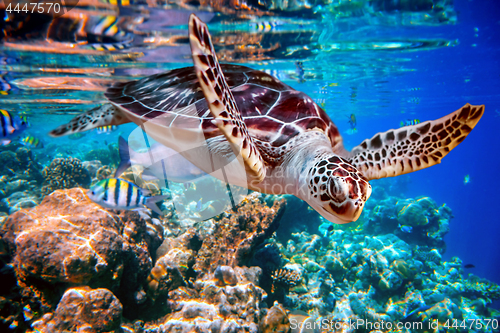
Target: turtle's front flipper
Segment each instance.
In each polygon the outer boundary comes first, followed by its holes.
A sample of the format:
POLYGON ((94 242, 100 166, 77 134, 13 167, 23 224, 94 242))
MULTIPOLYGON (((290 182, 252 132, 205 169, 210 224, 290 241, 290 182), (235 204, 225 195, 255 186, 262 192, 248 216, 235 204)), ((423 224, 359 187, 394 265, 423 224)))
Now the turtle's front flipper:
POLYGON ((130 122, 114 104, 107 103, 90 110, 77 116, 67 123, 49 132, 49 135, 53 137, 57 137, 90 130, 103 126, 112 125, 118 125, 130 122))
POLYGON ((466 103, 464 107, 446 116, 439 119, 376 134, 373 138, 365 140, 351 151, 350 162, 369 180, 400 175, 426 168, 439 163, 443 157, 464 140, 480 119, 484 111, 484 105, 475 106, 466 103))
POLYGON ((207 26, 195 15, 191 13, 189 24, 189 37, 191 46, 192 56, 199 82, 212 115, 215 119, 214 122, 232 146, 234 152, 237 156, 241 154, 246 166, 246 170, 259 182, 265 178, 266 170, 261 156, 252 138, 248 133, 247 127, 243 121, 231 91, 228 86, 217 59, 211 40, 207 26))

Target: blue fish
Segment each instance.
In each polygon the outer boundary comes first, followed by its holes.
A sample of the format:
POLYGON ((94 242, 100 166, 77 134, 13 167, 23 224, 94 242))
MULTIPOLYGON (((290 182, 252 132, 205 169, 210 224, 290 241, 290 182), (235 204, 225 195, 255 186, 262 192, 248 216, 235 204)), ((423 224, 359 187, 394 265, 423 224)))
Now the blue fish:
POLYGON ((402 127, 414 125, 419 124, 421 121, 418 119, 408 119, 405 121, 401 121, 400 123, 400 127, 402 127))
POLYGON ((413 229, 413 227, 412 226, 404 225, 399 224, 398 226, 402 232, 407 233, 411 233, 413 229))
POLYGON ((198 212, 202 210, 202 199, 201 197, 197 203, 196 207, 196 211, 198 211, 198 212))
POLYGON ((327 227, 329 228, 326 228, 325 232, 324 237, 327 237, 334 229, 334 228, 333 224, 331 224, 327 227))
POLYGON ((356 130, 357 122, 355 114, 354 113, 349 116, 349 120, 348 122, 350 125, 352 130, 356 130))
POLYGON ((406 321, 410 320, 413 315, 418 314, 421 312, 424 312, 431 308, 433 306, 423 305, 412 311, 401 320, 402 322, 406 322, 406 321))
POLYGON ((12 139, 20 135, 29 125, 27 121, 26 117, 21 117, 17 116, 13 117, 8 111, 0 109, 0 145, 6 145, 10 143, 12 139))

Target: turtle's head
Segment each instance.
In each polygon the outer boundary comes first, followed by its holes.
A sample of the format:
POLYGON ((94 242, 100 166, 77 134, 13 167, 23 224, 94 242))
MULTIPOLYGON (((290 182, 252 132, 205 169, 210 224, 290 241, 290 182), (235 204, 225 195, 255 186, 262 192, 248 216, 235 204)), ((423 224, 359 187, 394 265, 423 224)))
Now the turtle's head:
POLYGON ((301 197, 326 219, 332 222, 342 224, 356 221, 359 217, 364 207, 365 203, 371 195, 371 186, 361 173, 347 161, 335 155, 331 155, 327 156, 323 155, 317 157, 312 165, 307 172, 307 176, 305 179, 307 183, 302 189, 308 193, 302 193, 301 197))

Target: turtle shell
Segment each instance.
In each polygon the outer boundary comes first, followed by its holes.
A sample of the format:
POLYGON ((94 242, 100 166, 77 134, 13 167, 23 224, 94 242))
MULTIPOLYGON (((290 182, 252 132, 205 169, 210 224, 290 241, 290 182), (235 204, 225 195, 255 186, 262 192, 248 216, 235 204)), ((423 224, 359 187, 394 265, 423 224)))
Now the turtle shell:
MULTIPOLYGON (((327 135, 334 149, 340 145, 342 139, 337 128, 327 115, 309 96, 292 88, 264 72, 237 65, 222 64, 221 69, 231 90, 251 137, 275 148, 284 145, 292 138, 302 132, 315 129, 321 131, 327 135)), ((151 76, 135 81, 116 83, 106 91, 105 96, 124 111, 129 113, 132 119, 140 118, 144 122, 162 118, 162 126, 201 129, 206 139, 222 135, 215 125, 197 78, 194 67, 186 67, 151 76)))

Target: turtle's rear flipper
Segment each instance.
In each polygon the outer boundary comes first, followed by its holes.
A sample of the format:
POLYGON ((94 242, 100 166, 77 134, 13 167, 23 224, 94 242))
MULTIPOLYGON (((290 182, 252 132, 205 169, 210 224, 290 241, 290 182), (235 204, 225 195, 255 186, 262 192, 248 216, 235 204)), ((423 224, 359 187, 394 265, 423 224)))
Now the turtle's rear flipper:
POLYGON ((207 26, 195 15, 191 13, 189 24, 189 37, 191 46, 192 56, 199 82, 212 115, 215 119, 214 122, 232 146, 234 153, 238 156, 240 153, 245 163, 246 171, 258 181, 262 181, 265 177, 266 171, 261 155, 248 131, 239 111, 236 103, 222 72, 213 47, 207 26))
POLYGON ((118 108, 111 104, 107 103, 90 110, 77 116, 67 123, 49 132, 49 135, 53 137, 57 137, 90 130, 103 126, 112 125, 118 125, 130 122, 122 113, 118 108))
POLYGON ((462 142, 475 126, 483 114, 485 105, 477 106, 467 105, 450 114, 439 119, 376 134, 373 138, 365 140, 351 151, 350 161, 368 180, 401 175, 429 167, 436 164, 440 163, 442 158, 446 155, 461 142, 462 142))

